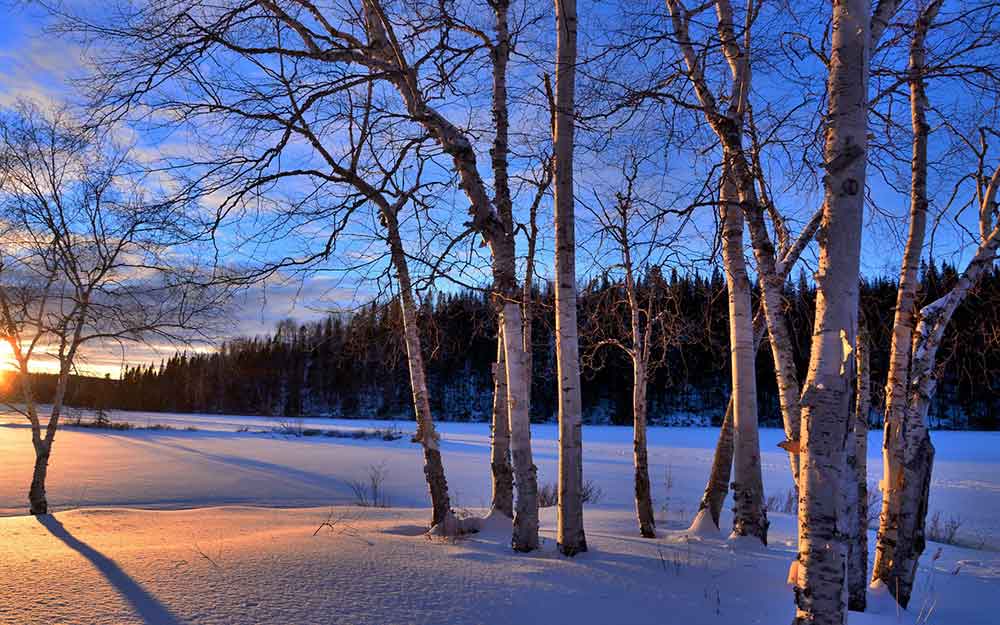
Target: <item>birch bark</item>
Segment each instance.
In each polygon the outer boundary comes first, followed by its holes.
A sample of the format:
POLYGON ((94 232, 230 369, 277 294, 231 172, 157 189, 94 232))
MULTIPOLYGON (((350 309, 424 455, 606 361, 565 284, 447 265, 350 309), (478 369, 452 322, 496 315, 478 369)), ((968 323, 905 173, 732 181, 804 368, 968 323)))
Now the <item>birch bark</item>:
POLYGON ((413 439, 421 444, 424 456, 424 471, 432 503, 432 527, 437 527, 447 535, 457 534, 457 522, 451 510, 449 493, 439 446, 439 436, 436 431, 430 406, 415 303, 413 296, 411 279, 396 215, 391 207, 384 206, 382 210, 382 221, 386 226, 391 258, 397 276, 403 320, 403 328, 417 429, 413 439))
MULTIPOLYGON (((908 65, 912 132, 911 187, 911 202, 908 237, 901 265, 889 358, 889 369, 886 386, 886 408, 884 421, 882 503, 872 579, 883 581, 900 604, 905 606, 909 592, 900 587, 898 576, 892 571, 897 565, 897 546, 910 540, 909 536, 900 534, 903 512, 907 473, 905 468, 909 435, 907 428, 909 371, 916 320, 915 301, 919 283, 918 272, 926 228, 928 148, 929 127, 926 120, 927 97, 924 76, 926 36, 940 6, 941 1, 934 1, 922 12, 916 22, 910 48, 908 65)), ((929 440, 918 439, 916 445, 930 445, 929 440)), ((903 544, 903 553, 912 551, 912 547, 903 544)))
POLYGON ((555 0, 557 40, 556 79, 555 92, 556 110, 554 134, 554 186, 556 290, 555 299, 559 411, 559 466, 557 543, 561 553, 568 556, 587 551, 583 522, 582 426, 576 292, 574 193, 573 173, 576 42, 577 20, 575 0, 555 0))
POLYGON ((756 375, 749 279, 747 275, 743 251, 743 217, 739 207, 736 189, 727 167, 724 172, 720 197, 720 215, 723 226, 722 251, 728 290, 733 398, 734 466, 734 480, 732 484, 734 504, 733 536, 754 536, 766 545, 768 523, 764 506, 757 418, 756 375))
POLYGON ((850 426, 854 357, 852 353, 857 331, 859 265, 866 163, 867 105, 866 85, 869 68, 870 4, 865 0, 836 0, 833 8, 830 71, 828 82, 829 104, 825 146, 826 164, 824 217, 818 237, 820 245, 819 269, 816 275, 817 303, 809 369, 802 398, 802 439, 800 447, 799 548, 795 592, 795 624, 840 625, 846 622, 847 576, 847 521, 843 516, 845 491, 850 483, 845 447, 850 426))

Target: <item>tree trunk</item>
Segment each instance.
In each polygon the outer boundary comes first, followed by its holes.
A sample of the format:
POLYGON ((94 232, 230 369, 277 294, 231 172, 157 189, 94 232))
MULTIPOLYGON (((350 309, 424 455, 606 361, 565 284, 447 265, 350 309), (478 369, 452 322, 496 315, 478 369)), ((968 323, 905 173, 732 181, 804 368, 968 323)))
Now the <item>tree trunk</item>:
POLYGON ((516 551, 527 552, 538 548, 538 526, 537 469, 533 463, 531 445, 530 420, 524 400, 526 396, 524 370, 524 355, 520 306, 515 302, 506 302, 502 309, 503 337, 506 354, 510 443, 515 486, 517 492, 513 527, 512 546, 516 551))
POLYGON ((30 514, 35 515, 43 515, 48 514, 48 508, 45 485, 49 460, 51 452, 51 442, 36 436, 34 447, 36 457, 34 465, 32 480, 29 493, 30 514))
MULTIPOLYGON (((882 485, 883 498, 872 579, 883 581, 904 608, 910 593, 893 569, 899 570, 900 559, 895 552, 901 548, 903 553, 912 552, 912 546, 908 544, 912 537, 901 532, 903 509, 914 503, 905 501, 907 470, 906 465, 908 433, 907 428, 909 370, 915 322, 915 297, 919 285, 918 272, 926 228, 927 198, 927 147, 929 128, 926 119, 927 100, 923 76, 925 55, 924 40, 940 2, 933 2, 920 14, 915 27, 909 56, 911 121, 913 135, 911 169, 911 204, 908 236, 901 267, 890 353, 889 370, 886 387, 886 410, 884 422, 883 456, 884 474, 882 485)), ((921 439, 913 442, 919 446, 930 443, 921 439)))
POLYGON ((506 360, 504 351, 502 325, 498 329, 497 360, 493 367, 494 379, 494 395, 491 434, 492 510, 499 512, 510 518, 514 517, 513 506, 513 474, 510 461, 510 440, 509 417, 507 402, 506 360))
POLYGON ((854 367, 853 348, 856 344, 861 236, 864 199, 868 60, 870 9, 868 0, 837 0, 833 7, 831 58, 828 84, 829 107, 825 154, 826 163, 824 217, 818 238, 820 245, 816 310, 809 369, 802 398, 802 436, 800 451, 799 546, 795 592, 796 614, 794 623, 801 625, 843 625, 846 621, 847 519, 842 518, 846 492, 853 480, 848 468, 845 448, 850 425, 854 367))
POLYGON ((733 398, 734 466, 734 480, 732 484, 734 504, 733 536, 755 536, 766 546, 768 523, 764 507, 758 431, 755 356, 749 280, 746 270, 743 248, 743 219, 734 182, 726 166, 723 176, 720 198, 720 211, 723 230, 722 251, 728 290, 733 398))
MULTIPOLYGON (((767 232, 762 210, 758 207, 746 211, 754 253, 760 275, 761 305, 766 321, 779 394, 779 402, 786 439, 794 445, 799 442, 801 414, 799 405, 800 391, 793 356, 792 345, 784 314, 784 277, 776 267, 775 252, 767 232)), ((753 176, 740 184, 749 186, 739 193, 745 207, 757 205, 756 195, 753 191, 753 176)), ((797 490, 799 477, 799 454, 789 452, 789 462, 794 484, 797 490)))
POLYGON ((849 461, 853 463, 856 502, 854 510, 855 518, 852 527, 855 531, 849 540, 848 581, 848 610, 865 612, 867 601, 868 564, 868 519, 867 452, 868 417, 870 410, 870 372, 869 368, 870 352, 867 332, 862 324, 858 333, 856 349, 856 395, 853 434, 854 439, 853 454, 849 461))
POLYGON ((637 517, 641 536, 649 538, 655 538, 655 523, 652 502, 648 463, 646 420, 647 414, 647 377, 645 365, 637 358, 633 358, 634 370, 633 401, 634 433, 634 486, 637 517))
POLYGON ((699 509, 695 519, 692 524, 691 531, 698 531, 703 525, 705 515, 709 517, 716 528, 720 529, 720 516, 727 492, 732 467, 733 455, 733 418, 734 396, 731 394, 721 427, 719 436, 715 450, 709 480, 699 505, 699 509))
POLYGON ((576 299, 573 161, 574 139, 574 95, 577 21, 575 0, 556 0, 557 55, 556 64, 556 111, 554 135, 555 227, 555 246, 556 281, 555 308, 557 344, 559 415, 559 468, 557 541, 560 552, 568 556, 587 551, 583 522, 582 425, 576 299))
MULTIPOLYGON (((920 311, 920 320, 916 329, 910 372, 908 407, 904 423, 904 454, 898 495, 899 501, 892 560, 886 562, 884 572, 877 578, 884 582, 902 607, 906 607, 910 597, 919 558, 925 547, 925 526, 934 450, 926 425, 927 412, 936 390, 936 356, 945 330, 954 312, 981 275, 994 262, 1000 242, 1000 227, 995 227, 985 239, 951 291, 920 311)), ((997 191, 992 184, 984 195, 983 203, 990 205, 997 191)), ((883 537, 880 533, 877 549, 881 549, 883 537)))
MULTIPOLYGON (((733 415, 733 397, 731 393, 721 428, 714 455, 708 482, 699 506, 699 511, 691 525, 692 531, 702 525, 702 517, 707 514, 718 530, 722 507, 728 490, 728 484, 731 474, 733 454, 733 437, 732 433, 733 415)), ((806 226, 779 264, 777 269, 783 280, 815 233, 822 211, 818 211, 806 226)), ((758 353, 766 325, 762 312, 758 311, 754 316, 753 322, 754 342, 754 353, 758 353)), ((797 464, 797 459, 790 458, 790 466, 794 468, 797 464)), ((798 456, 794 448, 788 451, 790 456, 798 456)))
POLYGON ((439 436, 436 432, 429 404, 429 398, 415 303, 413 299, 411 280, 396 217, 391 208, 384 207, 382 212, 387 231, 391 257, 397 276, 403 320, 403 328, 417 429, 413 439, 422 445, 424 456, 424 471, 432 503, 432 527, 439 526, 449 535, 457 529, 452 513, 446 478, 439 448, 439 436))

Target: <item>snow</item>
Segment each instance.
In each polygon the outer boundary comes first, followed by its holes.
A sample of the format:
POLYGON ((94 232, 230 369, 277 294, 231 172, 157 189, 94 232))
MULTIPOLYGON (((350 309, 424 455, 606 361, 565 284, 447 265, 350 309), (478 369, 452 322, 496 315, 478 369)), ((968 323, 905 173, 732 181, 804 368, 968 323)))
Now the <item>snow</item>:
MULTIPOLYGON (((425 536, 429 515, 419 447, 405 436, 398 440, 295 437, 235 430, 269 430, 276 422, 251 416, 119 414, 114 418, 140 425, 162 423, 177 430, 112 432, 67 428, 58 435, 47 486, 55 517, 41 520, 24 515, 32 458, 30 434, 17 415, 0 416, 0 579, 0 624, 213 624, 564 623, 774 623, 791 621, 792 596, 786 580, 795 549, 795 518, 773 511, 768 549, 743 549, 701 523, 689 530, 707 476, 717 428, 650 428, 650 457, 659 539, 640 539, 633 518, 630 428, 585 426, 585 476, 602 488, 605 497, 585 510, 589 552, 569 561, 555 553, 555 508, 542 509, 543 551, 525 556, 510 551, 510 522, 496 515, 483 520, 480 533, 454 540, 425 536), (364 479, 371 465, 383 466, 391 509, 354 508, 350 481, 364 479)), ((945 625, 994 623, 1000 601, 1000 445, 1000 433, 933 432, 937 452, 930 510, 962 516, 961 539, 977 549, 928 544, 910 611, 899 613, 882 588, 873 590, 870 613, 851 615, 851 624, 932 623, 945 625)), ((489 425, 441 422, 442 452, 455 506, 463 514, 486 515, 489 499, 489 425)), ((765 486, 769 493, 782 493, 791 486, 781 430, 761 431, 765 486)), ((556 481, 557 431, 553 424, 532 425, 533 446, 541 484, 556 481)), ((344 430, 392 427, 384 421, 308 419, 306 427, 344 430)), ((870 480, 880 480, 880 433, 871 433, 870 480)), ((397 422, 396 427, 412 433, 412 423, 397 422)), ((724 531, 732 517, 723 513, 724 531)))

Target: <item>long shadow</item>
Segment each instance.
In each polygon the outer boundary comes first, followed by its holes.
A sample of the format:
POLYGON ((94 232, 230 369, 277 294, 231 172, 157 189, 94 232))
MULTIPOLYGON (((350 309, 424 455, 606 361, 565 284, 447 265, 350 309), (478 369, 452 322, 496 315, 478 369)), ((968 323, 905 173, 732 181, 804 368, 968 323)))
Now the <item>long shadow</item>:
POLYGON ((50 515, 40 515, 35 517, 52 535, 86 558, 105 578, 133 608, 146 625, 181 625, 180 621, 157 599, 121 569, 115 562, 87 544, 73 536, 60 522, 50 515))

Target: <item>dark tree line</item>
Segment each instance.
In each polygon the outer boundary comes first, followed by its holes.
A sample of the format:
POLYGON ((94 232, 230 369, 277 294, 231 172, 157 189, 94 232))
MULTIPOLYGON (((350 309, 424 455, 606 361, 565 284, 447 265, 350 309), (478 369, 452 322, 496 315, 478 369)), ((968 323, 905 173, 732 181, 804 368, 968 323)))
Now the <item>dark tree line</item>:
MULTIPOLYGON (((382 418, 410 417, 410 395, 398 305, 373 303, 351 313, 332 315, 321 321, 301 324, 283 320, 272 335, 230 340, 211 353, 179 353, 158 364, 129 367, 121 380, 74 377, 69 400, 77 406, 156 411, 256 414, 289 417, 330 415, 382 418)), ((650 375, 650 421, 662 424, 718 424, 730 393, 725 284, 721 273, 664 276, 649 271, 638 286, 644 299, 652 298, 666 319, 654 341, 654 368, 650 375)), ((483 293, 468 291, 427 297, 420 308, 433 410, 440 420, 487 421, 491 413, 492 367, 496 354, 495 310, 483 293)), ((1000 318, 994 303, 1000 300, 1000 270, 993 269, 954 317, 940 368, 941 382, 930 416, 935 427, 965 429, 1000 429, 1000 318)), ((628 332, 621 285, 601 278, 587 285, 580 297, 584 416, 591 423, 629 424, 631 417, 631 368, 621 350, 594 347, 603 339, 628 332)), ((864 279, 861 290, 862 316, 872 343, 873 419, 881 410, 896 285, 894 278, 864 279)), ((552 290, 546 288, 536 293, 538 315, 534 319, 533 421, 553 420, 556 409, 552 290)), ((799 378, 805 376, 814 308, 815 288, 802 273, 784 289, 799 378)), ((777 389, 769 350, 761 348, 757 361, 758 400, 762 424, 780 426, 777 389)), ((921 301, 932 301, 951 286, 957 274, 950 264, 924 266, 921 276, 921 301)), ((39 375, 40 397, 47 397, 55 386, 49 376, 39 375)))

